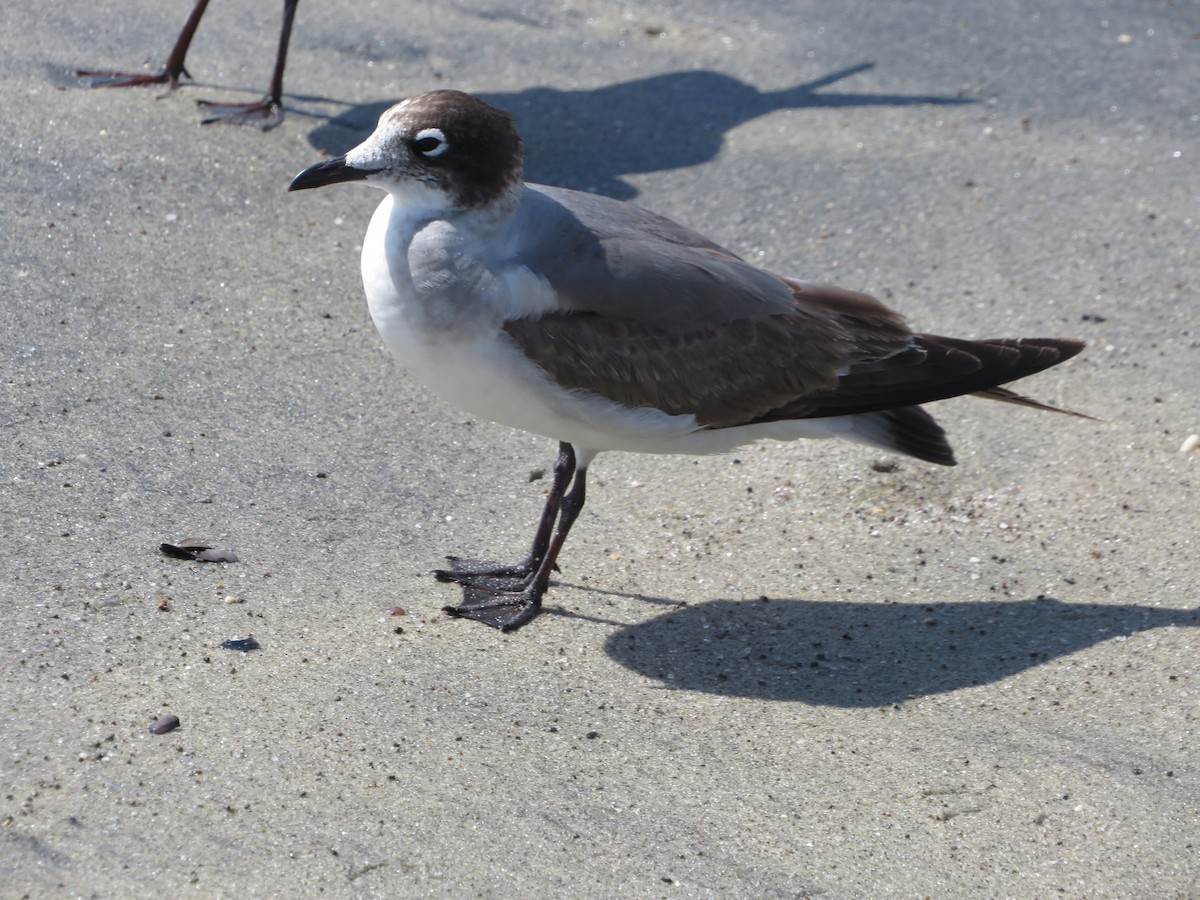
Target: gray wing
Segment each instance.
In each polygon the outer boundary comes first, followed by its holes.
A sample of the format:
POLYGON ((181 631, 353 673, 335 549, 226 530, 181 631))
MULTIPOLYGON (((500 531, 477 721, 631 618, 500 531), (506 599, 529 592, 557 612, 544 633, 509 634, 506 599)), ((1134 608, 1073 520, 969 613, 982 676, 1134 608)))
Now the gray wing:
POLYGON ((967 393, 1039 405, 994 387, 1040 371, 1079 353, 1082 342, 1057 339, 967 341, 912 333, 900 315, 869 295, 787 279, 757 268, 688 229, 632 205, 602 197, 531 185, 517 218, 519 247, 515 259, 549 281, 567 311, 509 321, 504 329, 520 350, 565 388, 596 393, 622 405, 695 415, 700 424, 715 428, 786 419, 851 415, 899 409, 967 393))
POLYGON ((743 318, 790 312, 793 302, 788 288, 780 279, 739 259, 736 255, 692 231, 634 205, 591 194, 529 184, 512 225, 513 243, 508 261, 521 264, 549 282, 564 305, 573 310, 638 321, 669 331, 684 331, 743 318))

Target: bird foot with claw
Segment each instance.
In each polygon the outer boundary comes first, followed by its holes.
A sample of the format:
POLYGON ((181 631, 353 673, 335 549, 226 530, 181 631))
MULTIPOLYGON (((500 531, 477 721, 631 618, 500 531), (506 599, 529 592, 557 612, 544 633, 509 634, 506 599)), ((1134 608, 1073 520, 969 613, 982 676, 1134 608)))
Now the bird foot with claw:
POLYGON ((540 610, 542 592, 529 587, 522 590, 496 590, 471 584, 463 586, 463 600, 460 606, 445 606, 442 610, 450 616, 474 619, 505 632, 516 630, 536 617, 540 610))
POLYGON ((272 129, 281 123, 284 117, 283 107, 269 97, 262 100, 248 103, 220 103, 203 100, 195 101, 205 110, 206 115, 201 124, 225 123, 258 127, 264 131, 272 129))
POLYGON ((186 71, 175 75, 163 68, 156 72, 132 72, 75 70, 76 77, 87 79, 86 86, 90 88, 135 87, 158 85, 166 85, 169 92, 178 89, 180 76, 191 77, 186 71))

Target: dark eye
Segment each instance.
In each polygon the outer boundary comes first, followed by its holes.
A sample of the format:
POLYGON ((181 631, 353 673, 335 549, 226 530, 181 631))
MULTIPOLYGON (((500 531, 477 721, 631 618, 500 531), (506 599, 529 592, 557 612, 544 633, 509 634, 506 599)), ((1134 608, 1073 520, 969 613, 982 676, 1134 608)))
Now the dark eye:
POLYGON ((413 148, 420 154, 428 158, 435 158, 445 153, 449 146, 444 134, 439 128, 426 128, 417 133, 412 144, 413 148))

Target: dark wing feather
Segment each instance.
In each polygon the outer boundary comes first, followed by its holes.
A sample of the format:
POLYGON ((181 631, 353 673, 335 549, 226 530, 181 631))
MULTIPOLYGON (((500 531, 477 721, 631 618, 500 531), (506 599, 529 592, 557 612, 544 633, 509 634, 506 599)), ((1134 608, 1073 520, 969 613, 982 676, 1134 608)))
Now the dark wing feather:
MULTIPOLYGON (((1083 349, 1084 342, 1067 339, 1004 339, 972 341, 929 335, 915 335, 914 346, 924 352, 922 357, 909 353, 852 367, 840 377, 835 388, 800 397, 761 417, 757 421, 851 415, 926 403, 966 394, 976 394, 994 399, 1020 403, 1026 399, 997 386, 1034 374, 1073 357, 1083 349)), ((1045 407, 1035 400, 1022 405, 1045 407)))
POLYGON ((1008 339, 973 341, 910 333, 900 316, 869 295, 783 279, 794 300, 789 313, 739 317, 723 323, 681 327, 677 318, 670 330, 640 318, 575 311, 509 321, 504 329, 521 351, 564 388, 595 393, 629 408, 648 407, 671 413, 695 415, 700 425, 717 428, 792 419, 868 414, 898 409, 893 421, 932 445, 945 441, 910 409, 920 404, 969 393, 1032 406, 1044 406, 997 387, 1055 365, 1079 353, 1084 343, 1065 339, 1008 339))
POLYGON ((705 426, 716 428, 734 426, 761 419, 803 397, 836 391, 840 372, 860 360, 873 362, 894 354, 907 355, 910 335, 899 316, 866 296, 829 288, 827 295, 807 285, 808 296, 798 298, 794 313, 736 319, 719 326, 696 327, 686 331, 668 331, 635 319, 610 317, 588 312, 561 313, 507 322, 504 329, 523 352, 566 389, 592 391, 624 406, 657 408, 672 414, 693 414, 705 426))
POLYGON ((570 313, 510 321, 504 328, 520 349, 562 387, 596 393, 624 406, 656 408, 672 414, 694 414, 705 426, 720 427, 739 424, 783 406, 798 396, 832 388, 836 383, 836 361, 818 345, 807 358, 796 352, 798 341, 790 334, 786 323, 772 318, 737 320, 722 327, 701 328, 685 333, 668 332, 630 319, 611 319, 593 313, 570 313))

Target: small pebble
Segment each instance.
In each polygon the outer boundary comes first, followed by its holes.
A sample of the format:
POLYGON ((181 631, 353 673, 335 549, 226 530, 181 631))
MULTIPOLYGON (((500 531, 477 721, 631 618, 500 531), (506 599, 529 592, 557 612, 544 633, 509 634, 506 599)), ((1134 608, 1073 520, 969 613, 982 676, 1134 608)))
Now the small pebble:
POLYGON ((1179 452, 1186 454, 1196 451, 1200 444, 1200 434, 1191 434, 1185 439, 1180 447, 1179 452))
POLYGON ((234 595, 226 595, 223 601, 227 604, 239 604, 244 602, 242 598, 234 595))
POLYGON ((159 735, 168 733, 180 727, 180 721, 178 717, 174 715, 167 714, 159 717, 150 725, 149 729, 151 733, 159 735))
POLYGON ((394 616, 403 616, 407 614, 404 608, 397 606, 393 606, 388 609, 388 614, 394 616))

